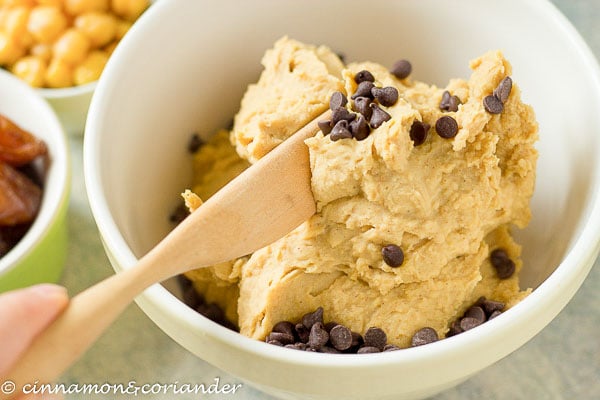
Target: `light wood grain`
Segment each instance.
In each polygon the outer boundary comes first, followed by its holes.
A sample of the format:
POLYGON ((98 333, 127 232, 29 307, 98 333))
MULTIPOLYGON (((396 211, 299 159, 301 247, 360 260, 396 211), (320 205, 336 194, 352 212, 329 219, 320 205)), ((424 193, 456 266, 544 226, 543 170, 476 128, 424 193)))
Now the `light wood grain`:
POLYGON ((4 379, 14 381, 19 389, 26 383, 38 382, 51 382, 83 354, 104 331, 141 292, 151 285, 191 269, 212 265, 246 255, 279 239, 302 223, 315 213, 315 204, 311 190, 309 156, 304 140, 318 132, 317 122, 328 117, 326 112, 311 122, 224 187, 188 217, 152 250, 139 260, 138 264, 91 287, 73 298, 64 313, 37 339, 4 379))

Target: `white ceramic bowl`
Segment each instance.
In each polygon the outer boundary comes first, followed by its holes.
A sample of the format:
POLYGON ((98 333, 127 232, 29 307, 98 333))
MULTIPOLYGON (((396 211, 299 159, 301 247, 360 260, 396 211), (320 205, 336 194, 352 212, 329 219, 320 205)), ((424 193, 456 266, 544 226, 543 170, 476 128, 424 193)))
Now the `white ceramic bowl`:
POLYGON ((50 162, 45 178, 42 202, 38 215, 26 234, 13 249, 0 259, 0 292, 41 282, 57 282, 61 275, 67 252, 67 233, 66 218, 70 189, 70 176, 68 147, 65 134, 53 110, 31 87, 7 72, 0 70, 0 112, 19 126, 45 141, 48 147, 50 162))
POLYGON ((129 268, 171 228, 167 217, 179 200, 178 193, 190 183, 191 161, 184 148, 192 132, 208 133, 226 125, 235 113, 247 84, 257 79, 262 53, 284 34, 311 43, 327 45, 346 54, 349 60, 373 60, 389 66, 400 56, 412 60, 415 79, 442 85, 451 77, 469 77, 468 61, 490 49, 501 48, 514 67, 513 78, 521 87, 525 101, 534 106, 540 125, 538 180, 532 204, 533 222, 518 237, 524 248, 523 286, 536 288, 530 296, 507 313, 469 332, 422 347, 384 354, 339 356, 291 351, 249 339, 210 322, 185 305, 164 286, 154 285, 138 298, 138 305, 171 337, 196 355, 265 391, 283 398, 324 399, 413 399, 431 395, 460 382, 519 348, 549 323, 569 301, 586 276, 600 249, 600 86, 598 65, 585 44, 569 23, 549 2, 543 0, 491 2, 475 0, 456 2, 421 0, 363 2, 356 0, 274 2, 266 0, 247 2, 181 1, 159 2, 137 23, 110 60, 96 90, 88 118, 84 150, 86 182, 92 209, 112 264, 117 271, 129 268))
POLYGON ((54 89, 45 88, 37 89, 37 92, 48 101, 57 114, 66 132, 72 135, 82 135, 84 131, 88 110, 97 82, 92 82, 85 85, 54 89))

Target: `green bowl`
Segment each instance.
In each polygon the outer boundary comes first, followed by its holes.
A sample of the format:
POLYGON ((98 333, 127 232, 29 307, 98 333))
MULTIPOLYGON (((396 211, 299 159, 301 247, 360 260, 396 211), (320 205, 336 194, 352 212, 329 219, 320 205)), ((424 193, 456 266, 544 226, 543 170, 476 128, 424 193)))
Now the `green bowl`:
POLYGON ((43 197, 39 213, 28 231, 18 244, 0 259, 0 293, 6 291, 42 282, 56 282, 60 279, 64 266, 67 253, 67 229, 66 220, 70 190, 70 162, 66 135, 55 113, 46 101, 34 90, 7 72, 0 70, 0 113, 13 121, 19 126, 45 141, 48 147, 50 161, 45 176, 43 197))

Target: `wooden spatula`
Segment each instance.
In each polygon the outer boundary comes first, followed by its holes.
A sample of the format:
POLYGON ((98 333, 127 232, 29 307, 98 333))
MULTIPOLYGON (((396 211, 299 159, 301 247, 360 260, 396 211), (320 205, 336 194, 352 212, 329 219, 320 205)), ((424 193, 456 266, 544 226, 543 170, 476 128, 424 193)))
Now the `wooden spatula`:
POLYGON ((133 267, 125 270, 89 288, 73 298, 65 311, 33 344, 5 378, 16 383, 18 388, 35 381, 50 382, 56 378, 87 349, 136 297, 149 286, 191 269, 212 265, 246 255, 271 243, 287 234, 315 213, 315 203, 311 189, 309 155, 304 140, 318 132, 317 121, 328 118, 325 114, 315 119, 228 184, 188 217, 133 267))

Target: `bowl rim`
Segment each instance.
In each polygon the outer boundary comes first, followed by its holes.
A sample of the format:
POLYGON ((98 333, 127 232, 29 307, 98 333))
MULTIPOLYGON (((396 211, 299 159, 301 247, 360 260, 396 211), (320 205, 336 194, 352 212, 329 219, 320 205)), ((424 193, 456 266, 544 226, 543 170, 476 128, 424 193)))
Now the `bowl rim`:
POLYGON ((89 83, 81 85, 61 88, 36 88, 35 91, 44 98, 53 100, 58 99, 71 97, 75 97, 87 94, 94 91, 97 87, 98 81, 94 81, 89 83))
POLYGON ((9 83, 17 88, 15 96, 26 97, 28 106, 32 109, 38 110, 38 117, 46 120, 46 129, 48 136, 43 140, 54 150, 50 154, 51 169, 48 174, 44 187, 41 207, 32 225, 22 239, 5 255, 0 260, 0 278, 20 265, 20 261, 27 257, 45 236, 55 223, 61 212, 64 204, 68 201, 70 182, 70 158, 67 137, 57 115, 48 103, 32 88, 24 82, 5 71, 0 71, 0 82, 9 83))
MULTIPOLYGON (((534 332, 521 333, 516 343, 504 345, 510 347, 509 351, 503 352, 503 357, 530 339, 554 318, 573 296, 587 275, 600 250, 600 227, 588 222, 582 229, 571 248, 553 273, 526 298, 511 309, 510 318, 502 315, 471 331, 418 348, 410 348, 395 352, 354 355, 337 355, 291 351, 240 335, 206 319, 186 305, 165 288, 158 284, 147 289, 137 300, 141 303, 148 303, 173 319, 181 326, 186 326, 195 331, 201 331, 213 340, 264 359, 309 367, 347 369, 378 367, 444 358, 451 359, 462 353, 466 345, 471 346, 475 343, 481 349, 494 345, 497 335, 515 333, 515 328, 532 320, 538 320, 536 313, 541 304, 553 312, 539 319, 534 332), (552 296, 546 295, 561 291, 569 294, 561 302, 551 301, 552 296)), ((110 86, 109 80, 101 77, 88 114, 84 144, 84 175, 91 209, 107 252, 111 258, 118 261, 118 265, 112 264, 116 272, 134 266, 137 261, 114 221, 105 198, 99 161, 101 112, 105 105, 110 86)), ((535 0, 530 3, 539 14, 567 35, 580 56, 586 71, 592 79, 590 83, 600 95, 600 67, 591 50, 567 18, 549 0, 535 0)), ((128 37, 115 52, 117 56, 110 59, 104 77, 109 76, 120 60, 119 54, 134 46, 139 31, 152 21, 156 22, 160 13, 175 5, 168 2, 157 2, 133 28, 128 37)), ((600 164, 597 164, 591 179, 595 187, 586 206, 590 211, 588 221, 600 221, 600 164)))

